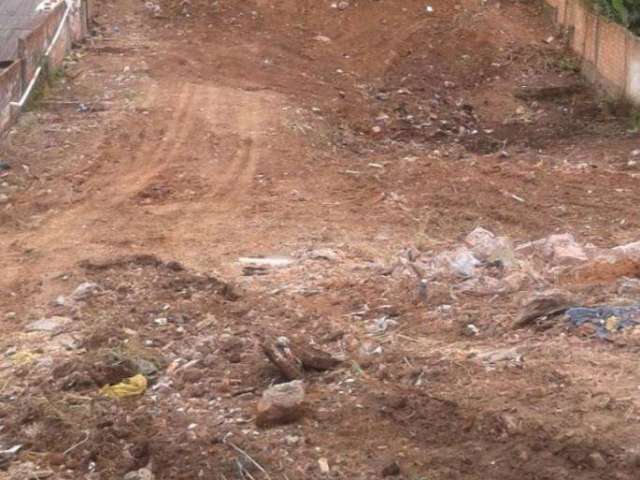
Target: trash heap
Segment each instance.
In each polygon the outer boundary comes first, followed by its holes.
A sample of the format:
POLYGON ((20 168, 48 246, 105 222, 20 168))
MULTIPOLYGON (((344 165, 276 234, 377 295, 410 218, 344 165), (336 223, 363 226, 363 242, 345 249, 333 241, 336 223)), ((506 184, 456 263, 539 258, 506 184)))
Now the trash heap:
POLYGON ((637 300, 640 293, 640 241, 606 249, 589 244, 579 244, 571 233, 556 234, 537 240, 517 244, 507 237, 498 235, 480 226, 468 234, 460 243, 440 252, 420 252, 414 249, 405 250, 388 272, 393 276, 417 277, 417 298, 427 305, 442 305, 440 292, 447 291, 446 300, 452 304, 465 302, 465 297, 508 297, 523 306, 513 323, 513 327, 537 326, 541 328, 557 324, 548 320, 562 314, 568 325, 604 338, 640 323, 640 305, 637 300))

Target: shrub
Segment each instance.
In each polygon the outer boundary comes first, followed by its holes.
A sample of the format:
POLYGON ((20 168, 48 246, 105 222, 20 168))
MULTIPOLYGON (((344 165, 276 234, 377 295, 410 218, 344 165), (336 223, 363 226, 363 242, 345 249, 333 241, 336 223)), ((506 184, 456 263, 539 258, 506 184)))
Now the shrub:
POLYGON ((625 26, 636 34, 640 34, 640 0, 591 0, 594 6, 599 13, 625 26))

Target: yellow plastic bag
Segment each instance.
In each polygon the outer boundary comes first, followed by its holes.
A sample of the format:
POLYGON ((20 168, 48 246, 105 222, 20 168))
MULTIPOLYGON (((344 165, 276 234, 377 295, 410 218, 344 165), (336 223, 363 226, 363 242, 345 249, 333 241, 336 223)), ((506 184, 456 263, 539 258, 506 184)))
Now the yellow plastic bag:
POLYGON ((614 315, 612 315, 606 319, 605 326, 608 332, 613 333, 619 330, 620 319, 614 315))
POLYGON ((140 395, 144 394, 148 386, 147 380, 141 373, 124 380, 120 383, 113 385, 108 385, 101 388, 100 393, 105 396, 114 399, 140 395))
POLYGON ((24 350, 23 351, 19 351, 14 354, 11 358, 14 364, 19 365, 25 365, 31 363, 37 359, 37 355, 28 351, 24 350))

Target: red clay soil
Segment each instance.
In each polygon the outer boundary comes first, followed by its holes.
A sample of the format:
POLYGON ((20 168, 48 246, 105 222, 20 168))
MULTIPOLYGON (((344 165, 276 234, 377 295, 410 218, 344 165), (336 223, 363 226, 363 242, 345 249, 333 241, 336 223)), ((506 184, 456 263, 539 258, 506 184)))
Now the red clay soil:
MULTIPOLYGON (((640 373, 636 338, 608 342, 554 328, 544 331, 510 328, 522 300, 535 291, 528 289, 505 295, 461 297, 451 310, 447 289, 421 303, 417 278, 387 274, 402 250, 434 251, 456 243, 478 225, 520 242, 568 231, 582 242, 607 247, 639 239, 640 159, 631 152, 640 146, 624 109, 583 84, 563 38, 534 1, 357 0, 239 0, 162 2, 159 11, 136 0, 99 1, 94 35, 68 58, 64 77, 44 93, 0 144, 0 158, 12 167, 0 181, 0 310, 4 334, 0 340, 0 447, 23 446, 17 454, 1 453, 0 478, 120 479, 130 471, 148 467, 158 479, 267 479, 378 478, 393 473, 404 479, 588 480, 640 478, 640 373), (337 370, 306 373, 307 407, 304 417, 292 425, 266 429, 255 426, 255 408, 262 391, 282 378, 260 350, 262 339, 280 334, 310 340, 345 360, 337 370), (151 384, 143 396, 114 401, 99 395, 99 389, 141 371, 151 384), (244 276, 239 257, 292 256, 292 266, 244 276), (27 324, 51 316, 69 317, 61 332, 29 332, 27 324), (551 86, 569 86, 568 94, 522 99, 517 92, 551 86), (95 282, 97 290, 85 298, 72 300, 71 294, 82 282, 95 282), (386 332, 372 333, 371 324, 385 315, 397 322, 386 332), (478 327, 480 335, 467 337, 469 323, 478 327)), ((573 290, 591 302, 609 301, 618 285, 577 286, 573 290)))

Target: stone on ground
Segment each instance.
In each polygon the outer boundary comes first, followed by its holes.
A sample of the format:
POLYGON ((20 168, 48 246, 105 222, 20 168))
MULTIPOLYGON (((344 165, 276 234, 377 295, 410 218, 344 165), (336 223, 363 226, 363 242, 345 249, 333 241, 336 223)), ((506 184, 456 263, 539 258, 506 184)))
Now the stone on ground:
POLYGON ((282 425, 294 422, 301 418, 304 413, 304 407, 305 393, 303 381, 296 380, 291 382, 279 384, 265 390, 258 404, 256 422, 258 426, 266 428, 278 425, 282 425))

